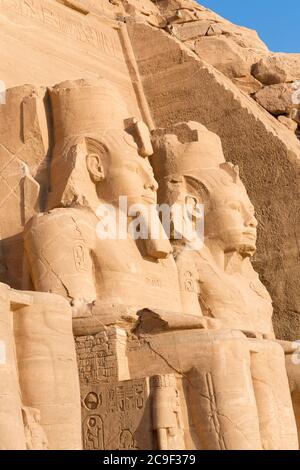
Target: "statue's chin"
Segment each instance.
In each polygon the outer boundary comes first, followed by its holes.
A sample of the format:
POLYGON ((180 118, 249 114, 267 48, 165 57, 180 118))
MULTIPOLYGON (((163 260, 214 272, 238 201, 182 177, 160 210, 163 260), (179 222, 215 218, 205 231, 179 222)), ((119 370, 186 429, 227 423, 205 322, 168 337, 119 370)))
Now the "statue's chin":
POLYGON ((256 236, 255 236, 251 234, 244 234, 241 236, 237 236, 236 235, 235 240, 232 240, 232 244, 233 250, 226 250, 227 252, 232 251, 238 252, 238 253, 244 257, 251 257, 255 254, 256 250, 256 236))
POLYGON ((254 245, 245 243, 245 244, 240 245, 239 250, 238 250, 240 254, 244 257, 251 257, 255 254, 256 250, 256 246, 254 245))
POLYGON ((233 246, 224 250, 226 254, 234 253, 238 253, 243 257, 251 257, 255 254, 256 250, 256 245, 252 243, 245 241, 246 242, 237 243, 233 246))

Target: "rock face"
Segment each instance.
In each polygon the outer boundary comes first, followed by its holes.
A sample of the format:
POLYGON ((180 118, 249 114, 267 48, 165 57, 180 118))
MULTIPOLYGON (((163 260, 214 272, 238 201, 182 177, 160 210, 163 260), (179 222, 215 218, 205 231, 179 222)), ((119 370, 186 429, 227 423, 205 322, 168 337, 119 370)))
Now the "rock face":
POLYGON ((273 115, 275 116, 284 115, 290 115, 293 109, 300 108, 300 103, 296 105, 293 99, 295 94, 295 90, 293 85, 286 83, 268 86, 267 86, 257 92, 254 96, 255 99, 259 104, 273 115))
POLYGON ((263 58, 254 65, 252 70, 252 74, 262 83, 266 85, 272 85, 280 83, 292 82, 300 78, 300 54, 271 54, 268 56, 263 58))
POLYGON ((194 50, 199 57, 207 62, 208 62, 230 78, 238 78, 250 75, 250 67, 241 53, 241 49, 232 39, 228 38, 210 36, 197 39, 194 46, 194 50))
MULTIPOLYGON (((242 27, 236 26, 207 9, 188 0, 164 1, 156 2, 160 13, 165 19, 165 30, 183 43, 201 59, 210 64, 232 80, 235 85, 242 91, 251 96, 265 86, 289 83, 294 86, 295 92, 299 94, 300 86, 300 54, 271 53, 265 44, 261 41, 256 32, 242 27)), ((269 108, 264 106, 264 101, 259 103, 268 111, 273 114, 269 108)), ((294 95, 298 105, 300 101, 299 96, 294 95)), ((289 129, 295 132, 295 126, 289 126, 289 129)), ((298 134, 298 122, 295 133, 298 134)), ((280 115, 287 115, 284 110, 280 115)), ((289 117, 293 119, 292 115, 288 112, 289 117)), ((163 27, 163 21, 160 26, 163 27)))
POLYGON ((173 450, 179 449, 222 450, 299 449, 300 415, 300 380, 297 351, 293 342, 300 334, 299 201, 300 144, 297 138, 299 115, 297 55, 271 54, 254 31, 234 25, 190 0, 139 1, 53 0, 16 1, 0 0, 1 76, 3 80, 0 99, 0 449, 173 450))

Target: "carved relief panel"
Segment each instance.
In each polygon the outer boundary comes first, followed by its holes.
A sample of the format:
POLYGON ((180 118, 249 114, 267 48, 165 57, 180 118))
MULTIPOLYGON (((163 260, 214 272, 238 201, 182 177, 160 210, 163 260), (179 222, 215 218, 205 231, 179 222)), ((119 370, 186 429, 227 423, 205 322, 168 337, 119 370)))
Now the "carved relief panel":
POLYGON ((153 439, 151 409, 151 404, 148 379, 144 378, 142 379, 132 380, 108 384, 96 384, 88 386, 82 386, 82 424, 83 448, 86 450, 124 450, 153 449, 153 439))

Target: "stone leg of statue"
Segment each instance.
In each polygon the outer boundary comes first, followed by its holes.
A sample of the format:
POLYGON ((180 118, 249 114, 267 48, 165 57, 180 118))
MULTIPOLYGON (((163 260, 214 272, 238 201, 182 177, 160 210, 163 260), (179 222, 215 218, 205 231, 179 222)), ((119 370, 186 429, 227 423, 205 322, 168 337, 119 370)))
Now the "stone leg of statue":
POLYGON ((253 339, 249 340, 251 351, 251 372, 259 418, 259 422, 262 445, 263 449, 268 450, 297 450, 299 446, 295 419, 286 369, 284 350, 279 344, 273 341, 253 339))
POLYGON ((298 435, 298 442, 300 439, 300 365, 299 344, 290 342, 283 341, 279 341, 285 351, 285 361, 288 378, 289 382, 290 390, 296 423, 297 427, 298 435))
POLYGON ((10 309, 9 287, 0 283, 0 382, 1 386, 0 395, 0 450, 26 450, 26 444, 21 409, 21 396, 19 388, 14 348, 13 346, 14 342, 12 328, 12 313, 10 309))
MULTIPOLYGON (((298 436, 300 436, 300 371, 299 366, 292 366, 287 368, 289 375, 289 379, 292 385, 291 392, 292 401, 293 405, 294 413, 296 421, 298 436)), ((300 442, 298 445, 298 449, 299 449, 299 447, 300 442)), ((300 437, 298 437, 299 441, 300 437)))
POLYGON ((40 424, 44 430, 49 443, 49 448, 57 450, 81 450, 81 427, 79 382, 74 341, 72 331, 72 315, 71 308, 67 301, 58 295, 43 293, 31 292, 30 294, 33 298, 33 304, 27 307, 21 308, 14 312, 14 330, 20 387, 22 391, 22 399, 23 405, 40 411, 40 424))
POLYGON ((205 450, 262 450, 257 407, 251 376, 249 346, 246 338, 228 338, 211 334, 211 340, 203 346, 203 360, 197 356, 197 366, 192 368, 187 377, 189 384, 189 403, 194 424, 200 443, 201 448, 205 450))
MULTIPOLYGON (((152 376, 154 370, 164 374, 177 373, 182 379, 184 384, 184 396, 179 392, 180 403, 184 418, 184 425, 175 425, 175 418, 169 418, 164 403, 169 403, 169 399, 159 399, 164 404, 156 407, 154 424, 156 429, 184 429, 186 444, 190 448, 189 437, 187 440, 188 429, 193 430, 192 439, 196 448, 206 450, 249 450, 298 449, 298 441, 296 423, 290 392, 285 362, 284 350, 275 340, 257 339, 250 339, 238 330, 209 330, 191 329, 143 336, 138 351, 131 347, 127 350, 130 372, 137 377, 146 371, 148 376, 152 376), (143 366, 136 367, 137 353, 143 366)), ((300 373, 297 387, 294 385, 295 395, 300 391, 300 373)), ((171 416, 174 410, 169 411, 171 416)))
POLYGON ((274 341, 227 338, 217 337, 211 332, 211 343, 203 348, 203 361, 197 357, 197 366, 192 368, 188 374, 190 402, 194 424, 198 434, 202 449, 233 449, 237 450, 256 449, 271 450, 298 449, 298 439, 295 419, 286 370, 284 352, 281 346, 274 341))

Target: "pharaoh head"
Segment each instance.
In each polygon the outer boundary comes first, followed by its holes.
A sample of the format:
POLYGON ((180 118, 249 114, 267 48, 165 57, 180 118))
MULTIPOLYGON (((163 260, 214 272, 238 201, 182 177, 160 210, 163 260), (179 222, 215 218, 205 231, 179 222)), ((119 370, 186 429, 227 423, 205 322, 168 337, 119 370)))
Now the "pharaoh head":
POLYGON ((226 252, 238 252, 245 256, 251 256, 256 250, 256 232, 257 222, 254 215, 254 208, 250 201, 245 188, 239 177, 238 168, 225 161, 220 138, 198 123, 191 122, 176 125, 169 129, 160 129, 155 132, 153 138, 155 152, 152 160, 155 176, 159 183, 159 203, 176 204, 196 203, 203 204, 205 220, 204 226, 205 242, 212 241, 218 244, 226 252))
POLYGON ((60 206, 90 206, 101 200, 111 203, 117 203, 119 196, 127 196, 130 202, 155 203, 157 186, 151 166, 147 158, 152 152, 149 132, 145 124, 131 118, 125 103, 115 88, 104 79, 95 81, 80 80, 59 84, 50 90, 50 94, 54 125, 54 147, 51 171, 51 190, 48 202, 48 209, 60 206))

